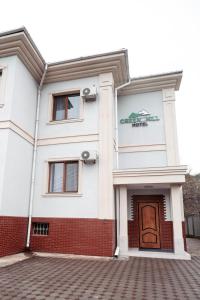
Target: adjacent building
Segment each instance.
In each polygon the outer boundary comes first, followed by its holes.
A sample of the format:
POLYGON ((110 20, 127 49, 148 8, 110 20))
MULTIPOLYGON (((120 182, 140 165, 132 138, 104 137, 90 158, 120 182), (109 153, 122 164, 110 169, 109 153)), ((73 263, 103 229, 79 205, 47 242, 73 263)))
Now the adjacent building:
POLYGON ((0 34, 0 225, 0 256, 16 253, 28 248, 33 251, 67 253, 99 256, 128 255, 163 257, 186 259, 191 258, 186 251, 182 191, 182 185, 185 180, 186 166, 180 165, 177 141, 175 106, 175 93, 179 88, 183 72, 175 72, 130 79, 127 49, 123 49, 118 51, 70 60, 47 64, 25 28, 21 28, 0 34))

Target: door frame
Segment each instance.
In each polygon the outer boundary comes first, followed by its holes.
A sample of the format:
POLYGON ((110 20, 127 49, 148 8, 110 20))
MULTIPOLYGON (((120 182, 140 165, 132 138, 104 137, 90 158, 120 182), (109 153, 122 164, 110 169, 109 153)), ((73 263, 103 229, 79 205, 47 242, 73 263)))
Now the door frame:
MULTIPOLYGON (((150 194, 152 195, 133 195, 134 199, 135 205, 136 206, 134 211, 136 212, 137 227, 138 233, 138 241, 139 249, 143 249, 145 248, 140 247, 140 233, 139 214, 139 203, 158 203, 158 214, 159 226, 160 244, 160 248, 155 248, 155 251, 158 250, 162 249, 162 219, 161 208, 161 204, 163 200, 164 196, 160 194, 161 195, 155 194, 157 195, 150 194)), ((146 247, 145 250, 149 250, 146 247)), ((154 248, 149 248, 149 249, 153 249, 154 248)))

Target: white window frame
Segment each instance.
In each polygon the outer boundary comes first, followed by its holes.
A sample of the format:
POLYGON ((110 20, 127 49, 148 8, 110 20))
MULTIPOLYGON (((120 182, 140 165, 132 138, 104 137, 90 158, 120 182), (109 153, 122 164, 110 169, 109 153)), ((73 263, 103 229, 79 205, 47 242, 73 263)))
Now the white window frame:
POLYGON ((44 187, 42 196, 45 197, 78 197, 82 196, 82 162, 80 159, 80 157, 60 157, 58 158, 50 158, 47 160, 45 162, 44 183, 44 187), (67 162, 69 161, 77 161, 78 163, 78 191, 76 192, 64 192, 60 193, 49 192, 49 174, 50 176, 49 167, 50 163, 63 162, 67 162))
POLYGON ((81 89, 79 88, 70 88, 72 89, 67 89, 56 91, 49 93, 49 101, 48 118, 48 122, 47 124, 51 125, 67 123, 82 122, 84 119, 83 120, 84 103, 83 99, 81 96, 81 89), (59 96, 67 94, 74 94, 76 93, 80 93, 80 101, 79 114, 79 118, 70 119, 60 120, 53 120, 53 114, 54 100, 54 96, 59 96))

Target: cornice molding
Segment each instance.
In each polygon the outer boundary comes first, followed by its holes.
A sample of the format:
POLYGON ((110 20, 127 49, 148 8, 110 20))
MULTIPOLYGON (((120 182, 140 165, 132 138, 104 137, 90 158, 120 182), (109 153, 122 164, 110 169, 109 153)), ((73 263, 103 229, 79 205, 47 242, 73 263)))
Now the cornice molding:
POLYGON ((119 91, 119 95, 129 95, 133 94, 149 92, 158 91, 165 89, 170 89, 179 90, 180 85, 182 77, 182 71, 178 71, 176 72, 166 73, 162 74, 152 75, 144 77, 133 78, 131 81, 131 84, 127 86, 119 91))
POLYGON ((115 84, 116 86, 121 84, 127 81, 128 79, 126 60, 126 50, 118 51, 100 55, 96 55, 79 59, 66 61, 58 63, 50 64, 48 65, 48 69, 47 74, 45 79, 45 83, 49 83, 53 82, 69 80, 82 78, 89 77, 98 76, 105 73, 112 73, 114 78, 115 84))
POLYGON ((187 166, 173 166, 171 167, 149 168, 128 169, 120 170, 114 170, 113 173, 113 180, 114 184, 142 184, 165 183, 169 183, 171 184, 176 183, 180 183, 180 184, 185 182, 185 175, 187 171, 187 166))
POLYGON ((0 57, 4 57, 8 56, 17 55, 22 61, 28 69, 37 82, 39 82, 43 73, 45 63, 36 47, 34 46, 32 41, 26 31, 22 29, 21 31, 15 33, 1 34, 0 35, 0 57))
MULTIPOLYGON (((87 77, 98 76, 104 73, 112 73, 115 81, 115 85, 117 86, 126 82, 129 77, 128 56, 126 48, 121 50, 102 54, 78 58, 71 60, 62 61, 48 64, 47 74, 44 83, 48 83, 78 79, 87 77)), ((45 65, 45 61, 39 51, 32 39, 25 27, 2 33, 0 33, 0 57, 16 55, 20 58, 35 79, 39 83, 41 79, 45 65)))

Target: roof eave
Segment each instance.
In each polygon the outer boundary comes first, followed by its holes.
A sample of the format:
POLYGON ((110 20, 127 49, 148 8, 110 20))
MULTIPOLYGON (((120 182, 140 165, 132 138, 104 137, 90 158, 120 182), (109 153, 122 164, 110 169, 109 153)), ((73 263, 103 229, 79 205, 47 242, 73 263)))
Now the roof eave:
POLYGON ((183 71, 174 71, 176 72, 172 72, 159 74, 152 75, 133 78, 131 80, 131 84, 121 90, 119 94, 122 95, 136 94, 139 93, 150 92, 157 91, 168 88, 174 88, 176 91, 179 90, 182 77, 183 71))

